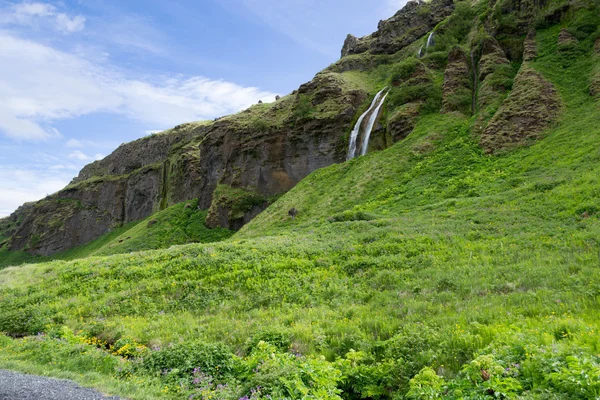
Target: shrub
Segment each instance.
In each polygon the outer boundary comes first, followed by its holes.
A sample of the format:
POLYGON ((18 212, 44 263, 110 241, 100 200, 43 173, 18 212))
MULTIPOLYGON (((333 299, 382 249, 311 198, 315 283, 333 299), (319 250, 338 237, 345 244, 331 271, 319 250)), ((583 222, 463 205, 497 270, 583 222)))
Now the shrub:
POLYGON ((208 344, 200 342, 173 345, 157 351, 151 351, 142 361, 141 365, 145 370, 156 373, 161 373, 165 371, 176 372, 175 375, 184 376, 190 376, 195 370, 199 370, 206 374, 216 377, 222 377, 231 373, 233 366, 232 354, 226 346, 222 344, 208 344))
POLYGON ((434 370, 428 367, 421 370, 414 378, 410 380, 410 389, 407 395, 407 399, 424 400, 429 400, 442 398, 442 394, 441 390, 444 385, 444 379, 436 374, 434 370))
POLYGON ((267 331, 265 332, 260 332, 254 335, 249 342, 245 352, 250 353, 257 347, 260 342, 264 342, 269 344, 275 347, 278 351, 285 352, 289 350, 291 345, 291 338, 289 334, 278 332, 267 331))
POLYGON ((289 353, 282 353, 277 351, 276 347, 265 342, 259 342, 252 353, 245 361, 236 375, 242 377, 244 384, 244 393, 251 396, 245 398, 262 399, 272 398, 277 399, 302 399, 341 400, 340 391, 336 386, 342 377, 341 372, 323 358, 297 356, 289 353))

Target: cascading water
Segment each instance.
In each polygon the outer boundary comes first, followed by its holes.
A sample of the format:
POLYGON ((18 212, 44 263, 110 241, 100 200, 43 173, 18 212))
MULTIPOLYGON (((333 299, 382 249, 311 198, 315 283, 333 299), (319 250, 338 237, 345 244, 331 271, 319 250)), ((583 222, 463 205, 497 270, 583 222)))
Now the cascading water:
POLYGON ((417 54, 417 58, 422 58, 423 56, 423 50, 424 46, 421 46, 417 54))
POLYGON ((375 97, 368 110, 364 113, 361 116, 357 122, 351 134, 350 139, 349 148, 347 158, 349 160, 355 157, 356 149, 356 142, 359 135, 362 124, 367 115, 369 115, 374 108, 377 107, 380 98, 383 93, 387 88, 387 87, 377 93, 375 97))
POLYGON ((427 50, 430 46, 435 45, 434 36, 434 32, 432 31, 429 36, 427 41, 426 48, 427 50))
MULTIPOLYGON (((361 151, 361 155, 365 155, 367 151, 371 133, 379 115, 379 113, 385 101, 385 100, 389 93, 389 90, 381 99, 378 104, 375 110, 371 115, 369 119, 366 131, 364 136, 363 143, 361 151)), ((384 89, 385 90, 388 88, 384 89)), ((380 92, 381 93, 384 91, 380 92)))

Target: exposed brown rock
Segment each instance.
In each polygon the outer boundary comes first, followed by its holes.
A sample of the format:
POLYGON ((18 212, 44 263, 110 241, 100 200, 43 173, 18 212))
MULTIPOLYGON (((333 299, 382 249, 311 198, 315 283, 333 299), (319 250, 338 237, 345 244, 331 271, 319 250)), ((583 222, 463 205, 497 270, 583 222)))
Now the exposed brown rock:
MULTIPOLYGON (((121 146, 105 159, 86 166, 70 186, 27 209, 17 218, 21 223, 11 228, 13 234, 8 244, 11 250, 23 250, 42 255, 51 255, 86 243, 122 224, 145 218, 157 211, 174 204, 198 198, 200 208, 207 209, 213 204, 213 193, 219 184, 237 188, 248 188, 264 198, 285 192, 314 170, 345 160, 345 144, 342 132, 348 132, 359 106, 363 104, 367 94, 351 85, 340 74, 326 73, 317 75, 314 80, 304 85, 294 94, 269 105, 255 106, 237 115, 222 118, 215 122, 179 125, 166 133, 153 135, 121 146)), ((266 207, 264 201, 240 212, 230 215, 230 208, 217 204, 214 220, 223 227, 238 228, 255 216, 266 207)))
POLYGON ((457 111, 466 114, 470 113, 472 99, 471 78, 469 68, 469 63, 466 55, 460 47, 454 47, 449 55, 448 64, 445 70, 443 88, 443 102, 442 113, 457 111))
POLYGON ((480 135, 485 126, 499 107, 504 99, 506 93, 512 86, 512 77, 514 73, 507 57, 494 38, 488 38, 483 41, 481 48, 481 58, 478 65, 478 78, 477 103, 478 117, 475 123, 474 133, 480 135))
POLYGON ((600 71, 596 72, 592 79, 590 86, 589 92, 592 97, 599 98, 600 100, 600 71))
POLYGON ((572 47, 578 43, 577 39, 570 33, 564 28, 560 31, 558 38, 558 44, 559 50, 564 50, 564 49, 572 47))
POLYGON ((523 61, 525 62, 529 61, 533 61, 537 55, 538 50, 537 52, 536 31, 533 29, 531 29, 528 34, 524 42, 524 48, 523 61))
POLYGON ((392 117, 388 121, 387 129, 393 143, 399 142, 407 137, 413 130, 416 124, 416 118, 418 117, 420 108, 420 103, 409 103, 400 107, 392 117))
POLYGON ((514 147, 526 144, 541 137, 542 132, 557 118, 561 110, 561 103, 556 90, 545 78, 526 63, 524 63, 515 79, 513 90, 483 132, 480 141, 481 146, 489 153, 496 153, 514 147))
POLYGON ((499 65, 510 64, 510 63, 505 53, 494 38, 490 37, 484 39, 481 45, 481 58, 479 64, 478 74, 480 81, 484 81, 487 76, 493 73, 497 70, 499 65))
POLYGON ((420 1, 410 1, 398 12, 391 19, 380 21, 377 31, 371 35, 361 38, 357 38, 351 35, 347 37, 342 50, 342 57, 352 54, 360 54, 368 51, 374 54, 393 54, 427 34, 440 22, 450 15, 454 9, 454 2, 450 0, 433 0, 427 3, 420 1))

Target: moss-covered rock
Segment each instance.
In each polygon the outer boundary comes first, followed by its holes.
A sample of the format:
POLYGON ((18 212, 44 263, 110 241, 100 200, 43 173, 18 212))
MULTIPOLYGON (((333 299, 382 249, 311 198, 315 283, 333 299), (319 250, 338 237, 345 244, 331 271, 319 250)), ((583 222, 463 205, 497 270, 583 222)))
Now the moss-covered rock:
POLYGON ((514 81, 514 88, 490 122, 481 135, 480 143, 487 153, 497 153, 518 146, 525 145, 540 138, 544 130, 549 127, 551 123, 557 119, 562 107, 558 94, 553 85, 531 67, 528 63, 524 63, 514 81))
POLYGON ((492 74, 498 70, 499 66, 511 64, 510 63, 505 53, 498 43, 496 39, 492 37, 488 37, 481 42, 481 58, 479 62, 479 80, 484 81, 487 76, 492 74))
POLYGON ((565 52, 570 50, 577 46, 578 41, 576 37, 571 34, 567 29, 563 28, 560 32, 558 38, 558 43, 557 41, 559 51, 565 52))
POLYGON ((476 104, 478 113, 474 128, 474 133, 479 136, 487 124, 501 106, 508 92, 512 88, 514 71, 509 61, 497 41, 493 38, 485 38, 481 44, 481 58, 478 65, 478 83, 476 104))
MULTIPOLYGON (((71 185, 48 199, 44 206, 27 213, 19 227, 11 227, 10 236, 0 234, 1 242, 6 242, 12 251, 24 250, 43 255, 51 255, 86 243, 125 223, 146 218, 156 212, 183 201, 197 199, 201 209, 208 209, 213 203, 213 193, 219 184, 235 188, 247 188, 265 198, 284 193, 313 171, 344 160, 346 147, 345 134, 349 130, 357 112, 366 99, 369 86, 358 76, 327 71, 318 75, 294 93, 272 103, 255 105, 240 113, 213 121, 182 124, 170 130, 122 145, 109 156, 85 167, 71 185), (81 207, 68 213, 56 204, 60 200, 80 203, 81 207), (31 245, 32 238, 36 238, 35 247, 31 245)), ((224 227, 239 227, 239 221, 246 222, 256 213, 249 212, 242 218, 236 215, 223 219, 224 227)), ((220 221, 214 211, 212 221, 220 221)))
POLYGON ((210 228, 226 227, 232 230, 238 230, 255 217, 269 205, 268 200, 252 189, 233 188, 227 185, 218 185, 213 195, 213 200, 208 212, 206 219, 206 226, 210 228))
POLYGON ((467 57, 464 52, 460 47, 456 46, 451 51, 448 58, 448 63, 444 73, 443 94, 443 102, 442 113, 457 111, 466 115, 471 113, 472 99, 472 93, 471 74, 469 68, 469 63, 467 57))
POLYGON ((419 114, 421 103, 407 103, 398 108, 392 116, 388 119, 387 130, 393 143, 395 143, 404 139, 412 132, 416 124, 416 120, 419 114))
POLYGON ((354 54, 360 54, 368 51, 373 54, 394 54, 428 33, 439 23, 451 14, 454 9, 454 2, 450 0, 433 0, 429 2, 413 1, 408 2, 403 9, 397 12, 391 19, 380 21, 377 32, 359 39, 349 34, 342 49, 342 57, 354 54))
POLYGON ((524 42, 524 46, 523 59, 524 62, 533 61, 537 55, 538 51, 537 52, 536 31, 532 29, 529 32, 524 42))

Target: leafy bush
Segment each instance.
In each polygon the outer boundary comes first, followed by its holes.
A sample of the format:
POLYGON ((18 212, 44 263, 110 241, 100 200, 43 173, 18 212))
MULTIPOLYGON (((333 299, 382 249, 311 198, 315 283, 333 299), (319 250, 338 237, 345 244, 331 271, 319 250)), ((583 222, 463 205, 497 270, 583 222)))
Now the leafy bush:
POLYGON ((303 399, 326 400, 341 400, 340 391, 336 386, 342 377, 339 370, 322 358, 297 356, 289 353, 281 353, 277 351, 276 347, 264 342, 259 342, 253 351, 239 368, 236 375, 242 378, 247 398, 260 399, 303 399))
POLYGON ((224 344, 208 344, 200 342, 173 345, 156 351, 151 351, 142 359, 141 364, 142 368, 157 375, 167 371, 171 374, 184 377, 192 375, 195 370, 199 370, 206 374, 216 377, 223 377, 229 375, 233 370, 233 359, 230 351, 224 344))
POLYGON ((390 77, 392 84, 397 84, 407 80, 412 77, 419 68, 424 68, 423 63, 415 58, 408 58, 408 59, 398 64, 394 65, 390 73, 390 77))
POLYGON ((246 349, 246 353, 250 353, 262 342, 267 343, 275 347, 278 351, 285 352, 289 350, 291 345, 291 339, 289 334, 278 332, 266 331, 264 332, 260 332, 254 335, 250 341, 246 349))
POLYGON ((312 104, 312 100, 310 96, 303 94, 298 96, 297 102, 292 113, 292 120, 295 122, 299 122, 311 119, 316 112, 316 111, 312 104))

